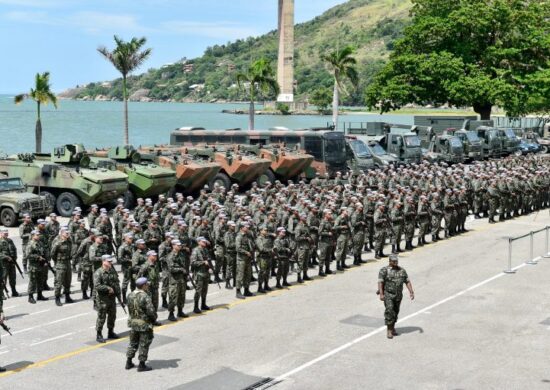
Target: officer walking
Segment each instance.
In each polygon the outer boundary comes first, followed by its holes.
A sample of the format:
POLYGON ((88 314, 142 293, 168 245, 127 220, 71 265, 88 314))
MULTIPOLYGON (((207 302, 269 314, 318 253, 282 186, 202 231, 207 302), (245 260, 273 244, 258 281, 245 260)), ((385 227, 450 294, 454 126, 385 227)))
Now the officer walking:
POLYGON ((389 257, 389 266, 383 268, 379 271, 378 284, 378 291, 380 300, 384 302, 385 308, 384 317, 387 328, 387 338, 391 339, 398 334, 395 329, 395 324, 397 321, 401 303, 403 296, 403 285, 405 284, 409 291, 411 300, 414 300, 414 293, 413 288, 406 271, 398 265, 398 256, 392 253, 389 257))
POLYGON ((114 269, 112 263, 113 259, 111 255, 106 254, 102 256, 102 266, 94 272, 94 288, 96 293, 95 298, 95 306, 97 309, 97 316, 96 329, 97 333, 96 340, 100 343, 105 343, 102 333, 102 328, 107 320, 108 334, 108 339, 118 339, 119 337, 114 331, 116 316, 116 297, 120 297, 121 292, 118 274, 114 269))

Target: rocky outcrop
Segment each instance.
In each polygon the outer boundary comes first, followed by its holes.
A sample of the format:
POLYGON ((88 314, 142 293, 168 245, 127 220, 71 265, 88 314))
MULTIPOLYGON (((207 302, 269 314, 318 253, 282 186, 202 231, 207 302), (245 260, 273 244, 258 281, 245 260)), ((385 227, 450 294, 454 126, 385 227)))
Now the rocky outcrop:
POLYGON ((148 96, 150 91, 149 89, 141 88, 143 89, 139 89, 130 95, 129 98, 130 101, 151 101, 148 96))

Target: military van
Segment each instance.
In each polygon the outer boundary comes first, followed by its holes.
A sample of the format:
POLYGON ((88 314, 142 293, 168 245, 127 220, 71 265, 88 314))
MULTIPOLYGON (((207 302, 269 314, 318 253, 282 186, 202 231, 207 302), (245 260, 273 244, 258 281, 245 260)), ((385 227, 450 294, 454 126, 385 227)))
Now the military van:
POLYGON ((22 219, 24 214, 28 214, 34 219, 39 218, 43 218, 53 211, 53 205, 47 197, 37 195, 27 191, 28 190, 19 177, 0 177, 0 223, 6 227, 13 227, 17 225, 18 221, 22 219))

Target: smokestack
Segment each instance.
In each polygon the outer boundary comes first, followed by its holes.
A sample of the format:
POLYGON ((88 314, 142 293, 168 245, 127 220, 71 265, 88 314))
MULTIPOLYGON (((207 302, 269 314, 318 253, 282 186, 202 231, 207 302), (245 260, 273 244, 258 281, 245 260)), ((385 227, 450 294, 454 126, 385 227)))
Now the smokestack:
POLYGON ((278 102, 285 102, 290 103, 294 101, 294 0, 279 0, 279 45, 278 64, 277 79, 280 89, 280 93, 277 99, 278 102))

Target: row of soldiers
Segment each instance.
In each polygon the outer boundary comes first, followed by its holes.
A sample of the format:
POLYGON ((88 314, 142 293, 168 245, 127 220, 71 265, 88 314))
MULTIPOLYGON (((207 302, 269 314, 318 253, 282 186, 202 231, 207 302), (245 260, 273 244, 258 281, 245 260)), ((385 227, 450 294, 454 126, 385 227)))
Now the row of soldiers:
MULTIPOLYGON (((242 299, 252 295, 253 268, 257 275, 257 293, 271 291, 270 280, 275 279, 275 289, 289 286, 288 275, 294 269, 298 284, 309 279, 308 271, 315 266, 320 277, 333 273, 332 262, 336 261, 336 270, 348 269, 347 256, 351 253, 355 265, 361 264, 363 251, 374 251, 376 259, 384 256, 384 247, 389 241, 395 253, 411 249, 416 234, 418 247, 427 244, 426 236, 436 241, 465 231, 466 217, 472 212, 477 218, 488 217, 492 223, 498 215, 500 221, 535 211, 549 205, 550 169, 548 160, 537 157, 513 157, 467 166, 423 163, 404 167, 392 167, 347 177, 338 174, 335 179, 317 178, 308 183, 268 183, 262 188, 256 185, 241 195, 236 184, 229 189, 217 186, 210 191, 203 189, 197 198, 176 194, 175 198, 160 196, 157 202, 139 198, 135 210, 124 209, 122 199, 111 214, 93 204, 86 218, 78 208, 66 226, 60 226, 54 213, 48 221, 38 220, 36 225, 26 216, 20 228, 23 248, 23 266, 29 277, 29 303, 47 299, 42 292, 49 289, 47 282, 49 272, 55 272, 54 294, 57 305, 72 302, 71 293, 72 274, 76 273, 81 285, 83 299, 94 298, 94 306, 98 311, 97 340, 104 340, 101 332, 106 320, 110 338, 114 336, 115 298, 126 304, 128 291, 134 290, 136 280, 143 277, 148 279, 148 292, 156 311, 160 305, 168 309, 168 320, 186 317, 184 309, 186 290, 194 288, 194 313, 210 309, 206 302, 209 282, 224 282, 227 289, 236 288, 236 297, 242 299), (114 260, 121 266, 121 280, 110 264, 114 260)), ((4 285, 9 282, 13 295, 17 296, 14 265, 17 261, 17 251, 5 233, 0 233, 0 252, 4 269, 4 285)))

